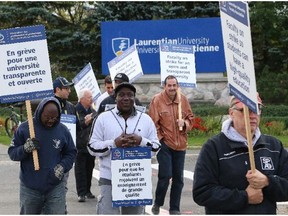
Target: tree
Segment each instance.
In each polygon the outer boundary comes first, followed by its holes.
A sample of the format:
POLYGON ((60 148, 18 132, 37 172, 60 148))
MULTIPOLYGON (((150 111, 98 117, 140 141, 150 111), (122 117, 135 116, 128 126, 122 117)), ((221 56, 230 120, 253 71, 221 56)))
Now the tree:
POLYGON ((270 103, 287 103, 288 101, 287 95, 288 83, 287 58, 288 32, 286 27, 288 22, 288 2, 252 2, 250 5, 250 11, 251 31, 253 43, 253 51, 255 66, 255 71, 257 83, 257 87, 264 100, 270 103))
MULTIPOLYGON (((216 17, 220 15, 218 2, 212 2, 198 1, 194 2, 180 1, 153 2, 145 1, 123 2, 125 1, 90 1, 86 2, 80 1, 54 1, 44 2, 30 1, 26 2, 9 1, 5 2, 0 2, 0 29, 45 24, 47 37, 49 53, 53 77, 61 75, 71 79, 90 61, 97 78, 103 78, 101 71, 101 22, 108 21, 176 19, 179 18, 216 17)), ((258 90, 266 102, 280 103, 284 103, 288 102, 287 94, 288 84, 287 48, 288 42, 288 31, 286 27, 288 23, 288 3, 276 1, 272 2, 253 2, 249 2, 251 29, 256 78, 258 90)))

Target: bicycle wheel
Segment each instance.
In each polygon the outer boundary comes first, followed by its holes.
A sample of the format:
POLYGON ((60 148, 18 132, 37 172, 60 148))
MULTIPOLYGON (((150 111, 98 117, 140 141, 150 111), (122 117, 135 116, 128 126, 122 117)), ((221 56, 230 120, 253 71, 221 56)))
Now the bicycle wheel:
POLYGON ((17 129, 18 125, 16 121, 10 117, 8 117, 5 121, 5 129, 7 133, 8 136, 11 137, 12 137, 17 129))

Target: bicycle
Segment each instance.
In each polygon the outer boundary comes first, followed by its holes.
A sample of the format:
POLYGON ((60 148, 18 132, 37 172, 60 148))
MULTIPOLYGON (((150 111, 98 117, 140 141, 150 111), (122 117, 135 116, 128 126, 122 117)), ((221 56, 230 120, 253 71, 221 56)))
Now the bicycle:
POLYGON ((20 102, 13 105, 10 105, 9 108, 11 109, 11 113, 9 117, 6 118, 5 123, 5 128, 6 132, 9 137, 13 137, 14 134, 18 127, 21 123, 23 120, 23 107, 24 103, 22 102, 20 102), (19 107, 20 109, 20 114, 17 113, 14 109, 14 107, 19 107))

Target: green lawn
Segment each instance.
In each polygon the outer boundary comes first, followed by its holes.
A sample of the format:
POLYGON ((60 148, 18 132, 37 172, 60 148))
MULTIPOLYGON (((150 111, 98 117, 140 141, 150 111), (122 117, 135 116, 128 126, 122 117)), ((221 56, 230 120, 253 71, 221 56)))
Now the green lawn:
MULTIPOLYGON (((206 142, 209 137, 204 137, 206 136, 200 137, 202 136, 198 136, 196 137, 190 137, 188 138, 188 142, 189 148, 193 148, 200 147, 206 142)), ((276 137, 280 140, 281 140, 285 148, 288 148, 288 136, 274 136, 276 137)))
POLYGON ((11 138, 7 136, 0 135, 0 143, 2 144, 9 145, 11 141, 11 138))
MULTIPOLYGON (((199 148, 206 142, 209 137, 202 136, 199 136, 195 137, 190 137, 188 138, 189 148, 199 148)), ((9 145, 11 140, 8 136, 0 135, 0 143, 7 145, 9 145)), ((288 148, 288 136, 275 136, 280 140, 281 140, 284 146, 284 147, 288 148)))

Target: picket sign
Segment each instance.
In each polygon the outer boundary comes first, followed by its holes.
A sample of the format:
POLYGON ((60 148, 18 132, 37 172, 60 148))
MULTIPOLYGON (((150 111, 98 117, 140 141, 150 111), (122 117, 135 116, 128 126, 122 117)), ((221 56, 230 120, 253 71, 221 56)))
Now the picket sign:
POLYGON ((254 172, 255 174, 255 162, 253 149, 252 140, 251 129, 250 125, 249 110, 247 106, 245 104, 243 108, 244 112, 245 125, 247 140, 248 144, 248 148, 250 164, 250 168, 253 174, 254 172))
MULTIPOLYGON (((35 134, 33 121, 31 105, 31 101, 29 100, 27 100, 25 101, 27 114, 28 120, 29 129, 30 139, 35 138, 35 134)), ((36 149, 35 148, 32 152, 33 157, 34 169, 35 171, 40 170, 38 155, 38 153, 36 149)))
MULTIPOLYGON (((178 119, 181 120, 182 120, 182 108, 181 95, 181 91, 180 86, 177 91, 178 96, 179 100, 178 107, 178 119)), ((179 131, 182 131, 183 129, 183 127, 179 127, 179 131)))

